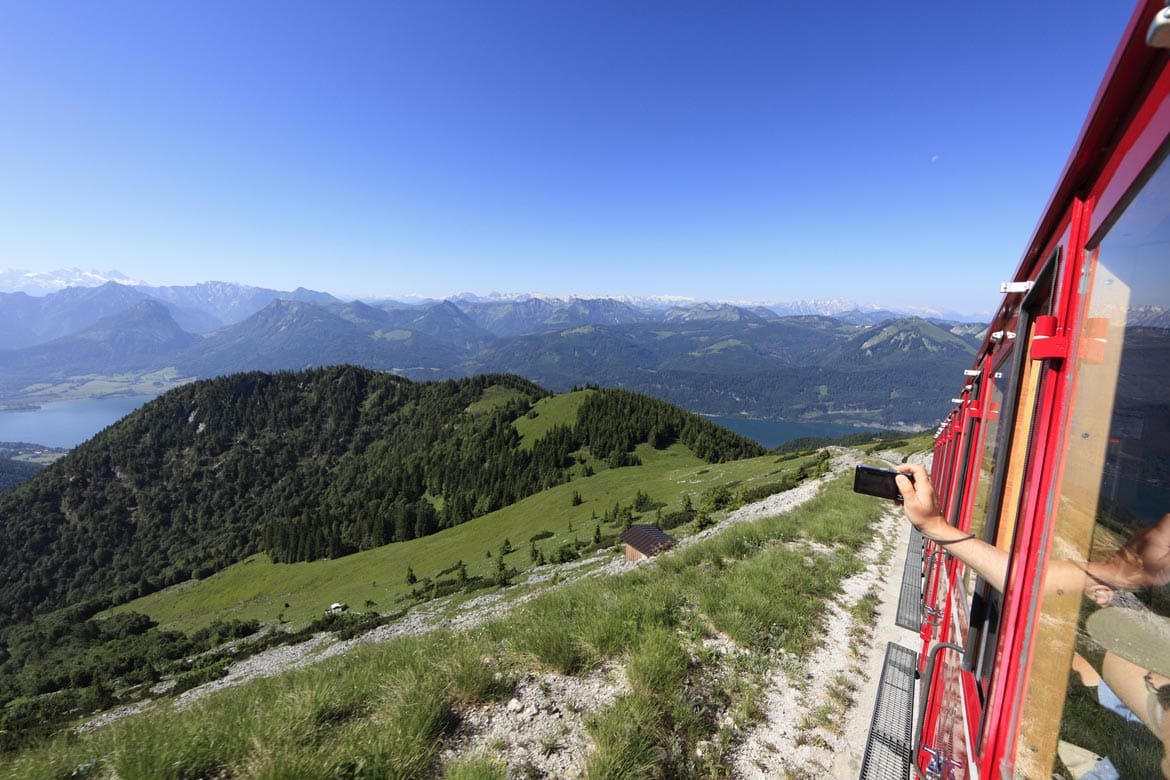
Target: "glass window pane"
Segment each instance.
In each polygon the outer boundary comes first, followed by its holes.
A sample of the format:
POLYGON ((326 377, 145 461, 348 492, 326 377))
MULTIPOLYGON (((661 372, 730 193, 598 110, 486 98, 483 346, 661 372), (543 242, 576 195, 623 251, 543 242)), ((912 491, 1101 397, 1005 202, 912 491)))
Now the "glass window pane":
POLYGON ((1031 675, 1021 718, 1016 770, 1019 776, 1073 778, 1105 762, 1122 778, 1170 777, 1163 741, 1170 738, 1170 716, 1163 717, 1165 703, 1170 703, 1170 432, 1170 167, 1162 165, 1087 259, 1083 341, 1077 346, 1073 398, 1049 561, 1047 565, 1031 675), (1044 766, 1055 752, 1055 766, 1044 766))

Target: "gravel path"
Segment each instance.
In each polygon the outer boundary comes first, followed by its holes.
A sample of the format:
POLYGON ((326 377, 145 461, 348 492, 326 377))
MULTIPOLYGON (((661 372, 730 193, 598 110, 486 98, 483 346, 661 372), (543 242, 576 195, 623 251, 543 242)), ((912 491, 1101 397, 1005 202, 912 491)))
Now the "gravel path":
POLYGON ((823 625, 822 643, 811 662, 794 668, 777 665, 770 674, 765 700, 765 715, 734 752, 733 777, 753 780, 780 777, 806 778, 857 777, 857 768, 835 775, 834 766, 837 755, 859 749, 863 751, 872 704, 868 686, 878 678, 866 671, 876 645, 874 632, 867 627, 856 627, 849 609, 870 592, 881 592, 889 579, 889 566, 878 565, 883 552, 894 547, 907 524, 900 513, 892 510, 883 515, 872 543, 859 553, 867 565, 862 572, 844 581, 839 599, 829 603, 823 625), (865 727, 860 736, 849 728, 853 721, 863 721, 865 727), (869 697, 869 707, 854 706, 858 700, 869 697))

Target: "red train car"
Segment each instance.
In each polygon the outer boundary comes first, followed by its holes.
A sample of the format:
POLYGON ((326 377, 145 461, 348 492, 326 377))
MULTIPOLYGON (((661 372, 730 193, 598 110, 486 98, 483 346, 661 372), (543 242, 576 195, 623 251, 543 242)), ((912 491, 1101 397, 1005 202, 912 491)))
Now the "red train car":
POLYGON ((973 366, 957 379, 954 409, 938 430, 930 476, 949 539, 974 538, 942 545, 914 533, 908 553, 897 622, 920 632, 921 651, 889 647, 861 777, 990 778, 1170 778, 1170 450, 1170 23, 1170 9, 1153 0, 1136 8, 1064 171, 1014 274, 973 366))

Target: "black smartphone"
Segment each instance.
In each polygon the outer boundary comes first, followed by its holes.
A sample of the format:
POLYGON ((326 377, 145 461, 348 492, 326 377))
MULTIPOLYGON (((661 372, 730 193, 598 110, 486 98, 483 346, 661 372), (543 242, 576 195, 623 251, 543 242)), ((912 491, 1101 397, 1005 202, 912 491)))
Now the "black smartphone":
MULTIPOLYGON (((903 499, 895 481, 895 477, 902 472, 889 469, 883 469, 862 465, 856 465, 853 488, 856 492, 902 502, 903 499)), ((906 474, 909 479, 913 480, 912 475, 906 474)))

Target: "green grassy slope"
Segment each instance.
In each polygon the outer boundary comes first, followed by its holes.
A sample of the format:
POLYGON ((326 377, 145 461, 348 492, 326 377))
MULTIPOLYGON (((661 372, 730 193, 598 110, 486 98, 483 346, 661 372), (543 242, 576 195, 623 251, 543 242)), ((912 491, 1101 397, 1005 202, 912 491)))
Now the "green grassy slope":
POLYGON ((533 405, 532 413, 517 419, 513 424, 521 438, 521 448, 531 449, 534 442, 546 434, 556 425, 572 426, 576 423, 578 410, 586 398, 595 391, 585 390, 560 394, 541 399, 533 405))
MULTIPOLYGON (((337 559, 275 565, 264 555, 253 556, 202 581, 190 582, 134 600, 117 609, 146 613, 165 627, 189 632, 218 619, 256 619, 271 624, 282 618, 299 628, 317 617, 333 602, 346 602, 352 609, 390 612, 401 606, 397 601, 411 591, 405 577, 409 566, 418 578, 433 577, 463 560, 469 575, 491 577, 497 565, 495 557, 506 537, 516 550, 507 556, 508 567, 523 571, 531 567, 529 538, 550 530, 554 535, 536 543, 548 556, 562 543, 591 538, 598 519, 616 503, 630 505, 638 490, 676 510, 687 493, 697 506, 700 496, 715 485, 742 486, 773 481, 783 472, 793 472, 804 462, 767 456, 713 465, 697 458, 679 444, 660 451, 643 444, 635 450, 644 465, 605 471, 599 463, 595 475, 546 490, 505 508, 427 537, 393 544, 337 559), (573 506, 573 492, 580 494, 581 504, 573 506)), ((566 411, 538 406, 544 418, 553 418, 566 411)), ((602 533, 613 534, 619 529, 603 524, 602 533)), ((652 513, 643 520, 653 521, 652 513)))
MULTIPOLYGON (((619 577, 583 579, 540 596, 508 616, 467 633, 438 632, 357 650, 343 657, 215 694, 178 711, 162 708, 86 734, 63 736, 40 748, 0 758, 0 777, 300 777, 505 777, 507 773, 497 759, 444 759, 462 710, 508 700, 517 681, 531 675, 587 675, 607 659, 619 663, 627 690, 610 704, 584 714, 582 722, 597 748, 584 757, 584 777, 723 777, 729 775, 728 752, 743 729, 762 716, 761 691, 773 662, 794 670, 816 661, 816 638, 828 600, 837 597, 842 579, 862 569, 859 551, 872 536, 873 522, 887 507, 850 491, 848 479, 839 479, 812 502, 787 515, 741 524, 619 577), (712 653, 702 642, 718 632, 746 652, 712 653), (468 761, 479 761, 480 771, 468 774, 468 761)), ((674 495, 721 480, 757 477, 777 465, 768 457, 715 468, 688 462, 685 453, 669 452, 642 473, 672 473, 678 482, 674 495)))

